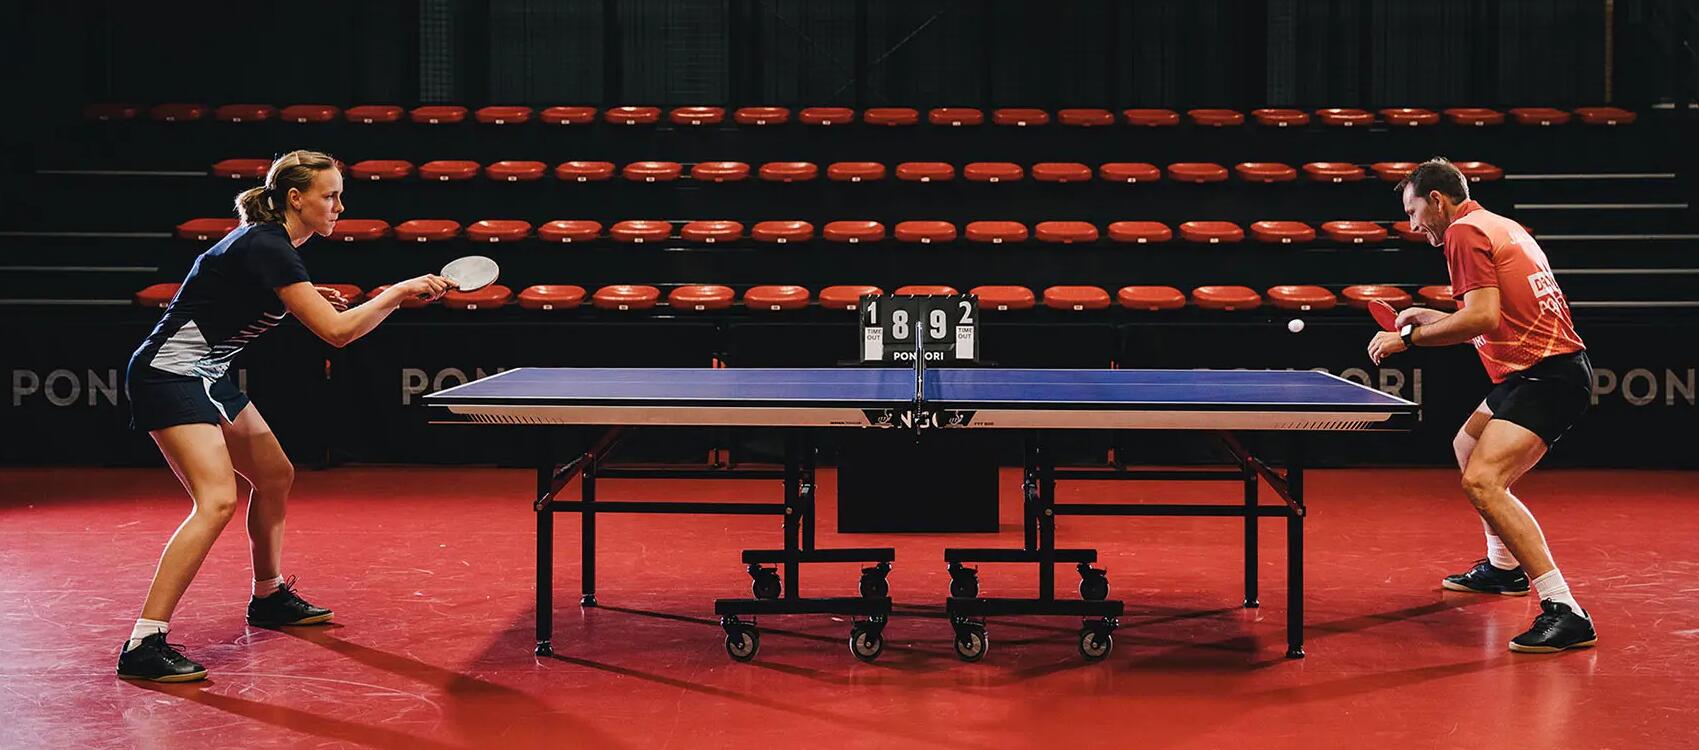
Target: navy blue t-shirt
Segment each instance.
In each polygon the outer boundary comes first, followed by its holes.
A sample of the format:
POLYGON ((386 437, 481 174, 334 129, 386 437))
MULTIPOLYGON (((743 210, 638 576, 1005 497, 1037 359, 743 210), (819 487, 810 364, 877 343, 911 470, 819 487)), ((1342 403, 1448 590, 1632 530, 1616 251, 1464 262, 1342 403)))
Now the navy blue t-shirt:
POLYGON ((160 321, 135 353, 140 363, 174 374, 211 379, 222 378, 235 356, 250 342, 282 320, 288 312, 275 290, 280 287, 310 280, 300 256, 281 224, 243 224, 198 257, 160 321))

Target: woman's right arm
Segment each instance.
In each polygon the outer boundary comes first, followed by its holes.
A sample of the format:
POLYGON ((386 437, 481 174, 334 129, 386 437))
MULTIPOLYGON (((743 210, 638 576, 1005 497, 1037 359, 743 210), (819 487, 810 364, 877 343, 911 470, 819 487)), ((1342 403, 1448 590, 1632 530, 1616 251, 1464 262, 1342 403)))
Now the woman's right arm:
POLYGON ((339 312, 310 282, 300 282, 279 287, 276 291, 286 308, 317 336, 333 346, 341 348, 367 334, 399 307, 403 299, 422 294, 433 301, 451 288, 451 283, 439 275, 425 275, 392 285, 377 296, 360 305, 339 312))

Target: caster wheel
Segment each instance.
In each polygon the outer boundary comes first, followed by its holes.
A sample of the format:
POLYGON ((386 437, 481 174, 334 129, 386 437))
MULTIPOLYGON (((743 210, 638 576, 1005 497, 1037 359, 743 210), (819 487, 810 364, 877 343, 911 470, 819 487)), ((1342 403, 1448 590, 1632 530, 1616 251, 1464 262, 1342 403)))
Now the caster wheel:
POLYGON ((1103 573, 1099 572, 1083 577, 1079 585, 1079 591, 1082 599, 1090 601, 1102 601, 1108 598, 1109 590, 1109 583, 1103 573))
POLYGON ((778 599, 782 591, 781 581, 776 571, 769 569, 761 569, 757 572, 753 572, 752 591, 753 596, 758 599, 778 599))
POLYGON ((958 657, 965 661, 972 662, 978 661, 984 657, 989 645, 988 638, 985 628, 980 625, 968 625, 958 627, 954 643, 954 647, 958 657))
POLYGON ((1088 661, 1099 661, 1107 657, 1113 651, 1113 637, 1111 633, 1094 628, 1085 628, 1080 631, 1079 650, 1082 656, 1088 661))
POLYGON ((728 654, 734 661, 747 662, 753 659, 759 650, 760 641, 758 630, 748 625, 738 627, 729 627, 725 641, 725 647, 728 654))
POLYGON ((871 662, 878 658, 883 651, 884 645, 881 628, 871 626, 866 623, 857 623, 852 629, 849 641, 849 648, 853 656, 857 659, 864 662, 871 662))

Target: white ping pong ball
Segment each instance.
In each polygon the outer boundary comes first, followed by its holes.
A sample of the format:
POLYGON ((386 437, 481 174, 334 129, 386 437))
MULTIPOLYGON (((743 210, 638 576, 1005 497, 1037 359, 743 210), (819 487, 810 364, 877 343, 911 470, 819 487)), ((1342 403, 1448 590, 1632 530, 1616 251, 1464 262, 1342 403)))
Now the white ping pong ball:
POLYGON ((1287 325, 1288 330, 1293 333, 1299 333, 1304 329, 1305 325, 1304 320, 1295 318, 1289 321, 1287 325))

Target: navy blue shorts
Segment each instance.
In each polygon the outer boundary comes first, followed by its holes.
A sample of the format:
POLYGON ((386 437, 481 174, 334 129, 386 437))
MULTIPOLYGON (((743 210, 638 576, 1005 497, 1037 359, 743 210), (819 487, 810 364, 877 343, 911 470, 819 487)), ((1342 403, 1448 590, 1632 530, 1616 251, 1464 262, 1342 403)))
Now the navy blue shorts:
POLYGON ((217 425, 233 421, 250 402, 237 386, 231 371, 216 379, 187 376, 167 372, 139 363, 133 357, 127 369, 125 388, 130 404, 132 429, 146 432, 183 424, 202 423, 217 425))

